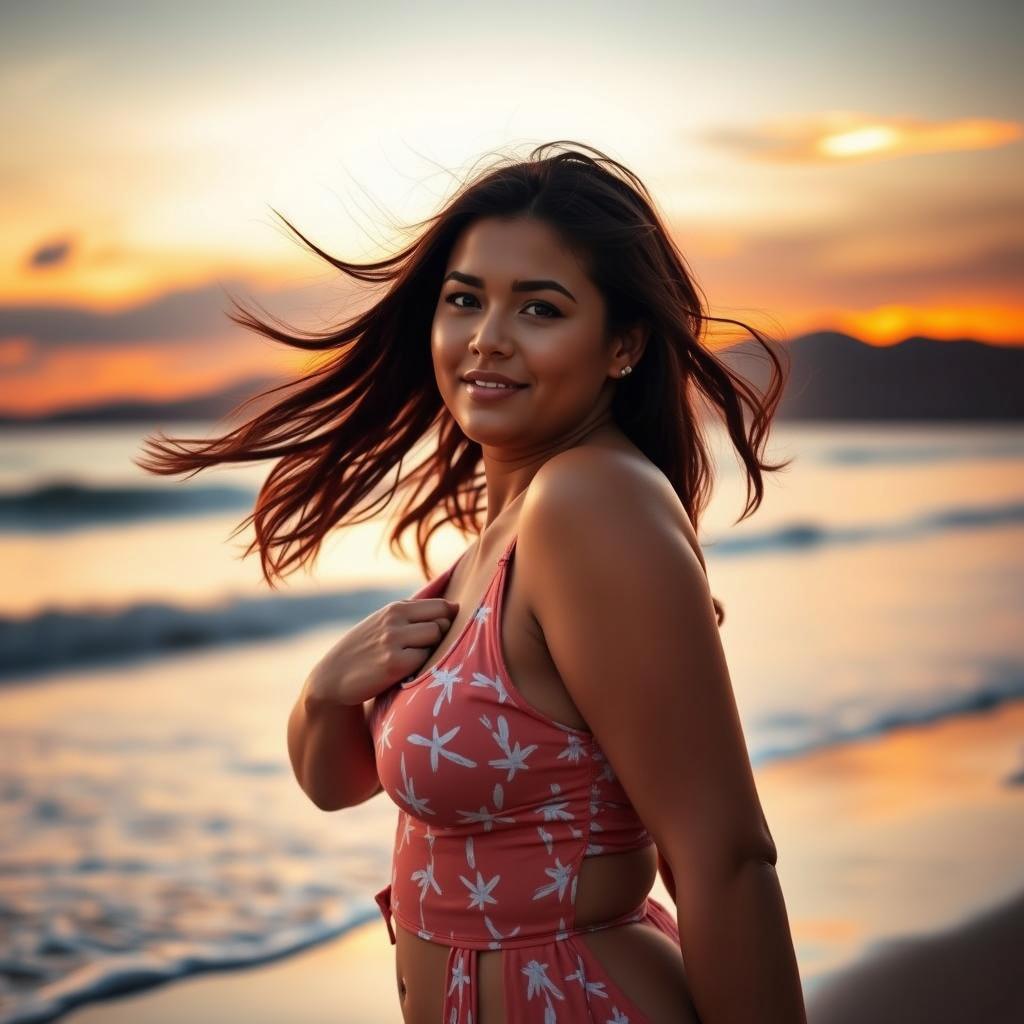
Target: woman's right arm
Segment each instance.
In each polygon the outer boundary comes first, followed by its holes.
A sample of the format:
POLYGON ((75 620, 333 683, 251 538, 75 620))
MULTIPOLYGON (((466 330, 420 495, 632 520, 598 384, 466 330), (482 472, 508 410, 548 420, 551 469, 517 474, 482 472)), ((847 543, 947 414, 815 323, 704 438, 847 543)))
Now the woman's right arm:
POLYGON ((289 717, 287 732, 288 751, 296 778, 301 788, 317 807, 327 812, 362 804, 381 790, 368 720, 374 698, 354 704, 343 703, 336 686, 330 686, 331 661, 321 661, 307 678, 289 717))
POLYGON ((351 627, 310 672, 291 712, 287 726, 287 745, 293 770, 300 787, 319 809, 331 811, 357 805, 373 797, 382 788, 377 771, 373 737, 367 721, 377 695, 421 666, 450 627, 459 603, 439 598, 415 598, 391 603, 351 627))

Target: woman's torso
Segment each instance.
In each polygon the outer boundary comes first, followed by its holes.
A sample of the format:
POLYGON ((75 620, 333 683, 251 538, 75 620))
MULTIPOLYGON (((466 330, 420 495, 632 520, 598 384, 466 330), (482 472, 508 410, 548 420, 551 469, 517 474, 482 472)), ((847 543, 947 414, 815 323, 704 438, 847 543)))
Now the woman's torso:
MULTIPOLYGON (((679 1007, 689 1001, 681 952, 668 936, 638 922, 582 933, 581 938, 613 978, 655 1024, 680 1024, 679 1007)), ((589 727, 569 694, 550 657, 541 630, 529 607, 529 566, 514 558, 506 566, 501 620, 494 623, 509 675, 522 699, 557 722, 589 732, 589 727)), ((654 844, 624 852, 586 857, 581 866, 576 896, 576 925, 588 925, 621 916, 642 902, 657 877, 657 852, 654 844)), ((396 920, 396 976, 405 1024, 435 1024, 441 1017, 448 946, 422 938, 396 920)), ((475 571, 463 557, 440 596, 459 602, 459 611, 446 636, 417 672, 422 675, 443 660, 472 614, 492 575, 495 560, 516 533, 517 522, 505 525, 501 535, 488 536, 484 542, 489 557, 480 557, 475 571)), ((479 1024, 504 1024, 501 950, 480 950, 478 956, 479 1024)))

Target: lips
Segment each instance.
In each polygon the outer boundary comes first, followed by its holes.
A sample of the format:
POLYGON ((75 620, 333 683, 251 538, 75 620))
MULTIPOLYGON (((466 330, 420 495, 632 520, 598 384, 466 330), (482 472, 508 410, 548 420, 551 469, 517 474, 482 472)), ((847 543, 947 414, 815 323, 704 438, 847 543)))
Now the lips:
POLYGON ((502 384, 511 387, 523 387, 527 386, 526 384, 515 380, 502 374, 493 371, 471 370, 461 378, 465 383, 481 384, 502 384))
POLYGON ((486 405, 490 405, 511 399, 518 391, 525 390, 527 386, 490 385, 472 380, 462 380, 470 401, 486 405))

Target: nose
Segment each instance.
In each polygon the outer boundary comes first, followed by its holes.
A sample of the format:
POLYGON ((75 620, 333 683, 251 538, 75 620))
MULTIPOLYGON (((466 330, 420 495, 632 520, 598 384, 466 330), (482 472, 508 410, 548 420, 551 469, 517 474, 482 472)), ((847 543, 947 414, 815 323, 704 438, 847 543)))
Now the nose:
POLYGON ((472 339, 470 347, 474 351, 481 354, 485 354, 493 352, 502 353, 508 353, 512 347, 506 333, 501 310, 495 307, 483 316, 476 333, 472 339))

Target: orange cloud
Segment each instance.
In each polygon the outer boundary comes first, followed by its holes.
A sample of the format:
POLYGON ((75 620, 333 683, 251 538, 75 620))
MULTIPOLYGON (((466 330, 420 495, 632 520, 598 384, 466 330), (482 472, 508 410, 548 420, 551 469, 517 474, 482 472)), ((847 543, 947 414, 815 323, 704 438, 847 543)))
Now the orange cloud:
POLYGON ((718 147, 731 150, 754 161, 777 163, 844 163, 883 159, 919 154, 991 149, 1012 143, 1024 135, 1022 122, 980 118, 964 118, 941 122, 930 122, 912 118, 882 117, 854 111, 832 111, 809 117, 774 120, 757 129, 722 129, 706 134, 705 139, 718 147))
POLYGON ((23 366, 29 362, 33 349, 33 344, 31 338, 12 336, 0 339, 0 371, 6 371, 23 366))
POLYGON ((794 334, 818 330, 838 330, 875 345, 892 345, 908 337, 921 336, 945 340, 980 339, 990 344, 1024 345, 1024 309, 1009 306, 947 307, 939 305, 920 307, 891 304, 864 310, 836 309, 795 313, 786 320, 794 334))
MULTIPOLYGON (((175 400, 218 389, 250 376, 294 375, 302 371, 306 354, 294 355, 258 345, 248 337, 183 341, 173 347, 109 345, 93 345, 86 348, 65 347, 42 353, 36 352, 38 365, 0 380, 0 408, 3 412, 25 415, 114 400, 175 400)), ((10 343, 9 339, 0 350, 0 360, 10 343)))

